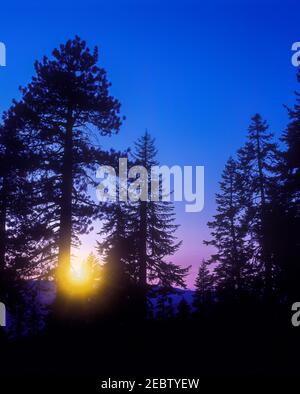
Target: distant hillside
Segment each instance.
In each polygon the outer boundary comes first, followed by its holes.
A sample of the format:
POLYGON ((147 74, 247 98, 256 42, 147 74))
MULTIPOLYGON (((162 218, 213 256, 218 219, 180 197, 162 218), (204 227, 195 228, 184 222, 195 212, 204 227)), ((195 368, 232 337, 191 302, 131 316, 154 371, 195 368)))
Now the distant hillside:
MULTIPOLYGON (((54 299, 56 290, 54 281, 35 281, 37 291, 39 296, 39 300, 42 304, 47 305, 51 304, 54 299)), ((175 288, 174 293, 170 293, 169 296, 172 300, 175 309, 181 300, 183 297, 188 304, 192 305, 192 300, 194 291, 189 289, 183 289, 175 288)), ((153 305, 155 309, 157 299, 155 298, 150 298, 153 305)))
MULTIPOLYGON (((17 310, 8 308, 7 323, 6 329, 10 334, 11 336, 26 335, 33 331, 35 332, 41 330, 45 325, 45 321, 49 312, 49 307, 54 301, 56 293, 55 281, 39 280, 40 281, 28 281, 26 286, 22 292, 23 306, 22 308, 23 312, 22 316, 16 314, 17 310), (16 330, 17 327, 18 333, 16 330)), ((168 298, 171 298, 171 303, 174 313, 176 313, 179 302, 183 299, 192 307, 193 291, 188 289, 186 290, 175 288, 173 293, 168 294, 168 298)), ((150 297, 149 299, 152 305, 154 314, 155 315, 157 308, 158 297, 150 297)))

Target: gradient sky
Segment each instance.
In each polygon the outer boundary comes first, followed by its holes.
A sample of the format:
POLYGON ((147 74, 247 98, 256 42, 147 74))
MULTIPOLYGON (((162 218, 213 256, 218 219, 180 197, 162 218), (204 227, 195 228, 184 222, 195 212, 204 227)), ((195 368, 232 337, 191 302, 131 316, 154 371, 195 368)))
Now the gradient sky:
MULTIPOLYGON (((199 1, 135 1, 131 0, 91 1, 51 1, 52 5, 30 0, 25 2, 7 1, 0 4, 0 40, 7 45, 7 68, 0 68, 0 111, 9 107, 12 98, 18 98, 18 86, 27 84, 33 73, 33 62, 45 54, 50 56, 52 49, 76 34, 87 40, 89 46, 98 45, 100 49, 100 63, 107 71, 112 84, 111 92, 122 102, 122 112, 127 118, 119 135, 115 137, 102 139, 104 147, 127 148, 147 128, 156 139, 161 163, 168 165, 205 165, 205 208, 200 214, 184 213, 184 203, 176 203, 177 221, 181 226, 178 235, 183 241, 183 246, 174 258, 175 262, 185 265, 193 265, 187 284, 192 287, 199 262, 211 252, 202 242, 210 237, 206 224, 215 211, 214 198, 221 172, 227 159, 244 143, 250 117, 258 111, 267 119, 273 132, 279 137, 287 122, 287 116, 282 104, 292 105, 294 99, 293 92, 296 88, 295 69, 291 63, 292 43, 300 40, 299 19, 300 1, 270 1, 262 0, 218 1, 210 0, 207 5, 199 1)), ((92 247, 92 237, 84 237, 85 252, 92 247)))

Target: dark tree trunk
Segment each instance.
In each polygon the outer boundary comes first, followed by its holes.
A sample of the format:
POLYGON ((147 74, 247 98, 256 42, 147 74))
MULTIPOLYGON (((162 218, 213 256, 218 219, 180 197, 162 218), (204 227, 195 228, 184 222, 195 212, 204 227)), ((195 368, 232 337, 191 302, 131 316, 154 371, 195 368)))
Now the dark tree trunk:
POLYGON ((70 265, 71 253, 72 231, 72 200, 73 178, 73 125, 72 112, 69 110, 68 115, 65 137, 64 150, 62 174, 62 190, 60 208, 60 223, 59 246, 59 250, 58 263, 59 269, 68 269, 70 265))
POLYGON ((7 205, 7 184, 6 177, 3 177, 3 182, 1 191, 0 210, 0 272, 1 278, 5 268, 5 264, 6 242, 6 227, 7 205))
POLYGON ((263 172, 263 164, 261 148, 260 143, 260 138, 257 131, 256 137, 257 147, 256 145, 257 153, 256 151, 257 156, 259 177, 259 184, 261 203, 260 201, 261 207, 261 219, 260 217, 261 225, 261 240, 262 256, 262 260, 264 264, 265 274, 265 295, 268 300, 272 296, 272 284, 273 280, 272 269, 272 264, 269 251, 268 250, 267 242, 266 237, 267 239, 266 216, 266 207, 265 184, 265 180, 263 172))
POLYGON ((6 288, 5 271, 6 261, 5 263, 6 253, 6 232, 7 210, 7 181, 4 175, 3 181, 1 192, 0 209, 0 296, 2 300, 6 292, 5 289, 6 288))
POLYGON ((234 213, 235 207, 233 201, 233 183, 231 178, 230 183, 230 209, 231 213, 230 218, 230 227, 232 243, 232 249, 233 265, 234 265, 232 282, 234 298, 238 299, 238 295, 240 291, 241 285, 241 272, 240 264, 237 247, 237 243, 235 227, 234 218, 234 213))
POLYGON ((141 203, 141 218, 140 239, 140 260, 139 264, 140 274, 139 282, 142 287, 146 287, 147 279, 147 206, 147 202, 143 201, 141 203))
POLYGON ((140 237, 139 241, 140 243, 139 247, 140 251, 139 256, 139 273, 140 305, 140 312, 142 317, 145 318, 147 314, 147 201, 141 201, 141 207, 140 205, 141 213, 140 211, 141 216, 140 227, 140 237))

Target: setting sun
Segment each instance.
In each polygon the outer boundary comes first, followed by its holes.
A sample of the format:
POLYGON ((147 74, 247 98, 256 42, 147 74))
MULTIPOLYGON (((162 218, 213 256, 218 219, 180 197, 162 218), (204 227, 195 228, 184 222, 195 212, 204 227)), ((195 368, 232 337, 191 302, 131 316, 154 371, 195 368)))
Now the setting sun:
POLYGON ((89 280, 90 273, 87 266, 88 265, 83 262, 79 262, 72 264, 70 271, 70 279, 77 283, 84 283, 89 280))
POLYGON ((82 261, 76 261, 72 262, 70 267, 65 269, 61 271, 59 277, 60 287, 65 294, 74 297, 86 297, 90 295, 98 288, 100 276, 99 274, 100 266, 96 259, 91 255, 86 260, 82 261))

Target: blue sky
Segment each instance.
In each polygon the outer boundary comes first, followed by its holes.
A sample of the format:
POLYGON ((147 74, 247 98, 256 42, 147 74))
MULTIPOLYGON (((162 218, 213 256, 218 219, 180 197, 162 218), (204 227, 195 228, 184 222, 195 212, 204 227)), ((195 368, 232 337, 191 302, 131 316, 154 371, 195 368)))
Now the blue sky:
MULTIPOLYGON (((191 286, 200 260, 210 252, 201 242, 209 237, 206 223, 214 213, 214 197, 222 169, 228 157, 244 143, 250 117, 258 111, 267 119, 273 132, 278 136, 287 124, 287 116, 282 104, 291 105, 294 101, 293 91, 297 88, 295 70, 291 63, 292 43, 300 40, 299 18, 300 4, 296 1, 249 1, 211 1, 207 3, 198 1, 124 1, 52 1, 50 5, 31 0, 24 2, 2 2, 0 10, 0 40, 7 46, 7 68, 0 68, 0 111, 7 109, 13 97, 18 99, 18 85, 25 85, 33 74, 34 60, 50 54, 54 47, 77 34, 86 40, 90 46, 98 45, 100 49, 100 63, 107 71, 112 84, 111 92, 122 102, 122 113, 127 117, 120 133, 117 137, 103 139, 103 145, 124 148, 130 145, 147 127, 156 139, 161 163, 169 165, 205 165, 205 210, 198 214, 184 213, 184 204, 177 204, 177 221, 182 225, 178 234, 184 242, 180 252, 175 257, 175 261, 184 265, 193 264, 192 275, 188 282, 191 286)), ((92 246, 92 237, 85 239, 85 245, 92 246)))

